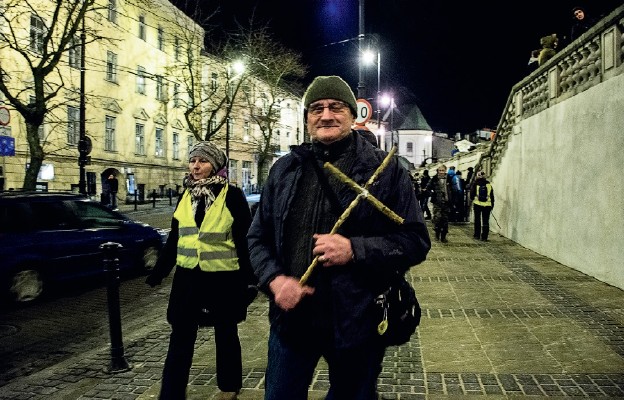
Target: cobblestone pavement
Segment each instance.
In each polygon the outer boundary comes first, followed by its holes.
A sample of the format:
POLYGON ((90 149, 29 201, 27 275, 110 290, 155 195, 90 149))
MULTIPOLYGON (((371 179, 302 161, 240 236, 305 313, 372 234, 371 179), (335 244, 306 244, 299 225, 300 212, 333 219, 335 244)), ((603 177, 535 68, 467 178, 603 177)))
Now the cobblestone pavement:
MULTIPOLYGON (((427 261, 411 270, 410 275, 423 310, 421 325, 408 344, 388 348, 379 382, 380 399, 535 398, 561 398, 624 399, 624 292, 522 247, 495 234, 487 243, 472 239, 472 224, 451 225, 448 244, 434 242, 427 261)), ((55 314, 12 333, 8 327, 11 321, 3 321, 0 343, 4 362, 15 363, 0 369, 0 399, 157 399, 163 363, 167 349, 169 329, 164 317, 170 284, 170 278, 160 287, 151 290, 139 278, 122 283, 121 297, 133 304, 132 309, 122 309, 125 357, 131 368, 126 371, 111 371, 107 313, 95 313, 92 305, 60 298, 56 313, 73 315, 76 323, 62 328, 53 323, 55 314), (17 345, 20 335, 32 335, 42 328, 59 330, 59 339, 53 343, 39 343, 22 348, 17 345), (93 319, 97 321, 90 330, 77 329, 93 319)), ((262 399, 268 330, 266 297, 259 296, 250 308, 247 320, 239 326, 244 362, 244 388, 239 399, 262 399)), ((190 400, 209 399, 217 394, 212 329, 202 329, 198 337, 188 392, 190 400)), ((328 386, 328 371, 322 361, 317 368, 310 392, 310 400, 323 399, 328 386)), ((4 315, 19 325, 19 315, 4 315)), ((104 292, 97 301, 106 304, 104 292)))

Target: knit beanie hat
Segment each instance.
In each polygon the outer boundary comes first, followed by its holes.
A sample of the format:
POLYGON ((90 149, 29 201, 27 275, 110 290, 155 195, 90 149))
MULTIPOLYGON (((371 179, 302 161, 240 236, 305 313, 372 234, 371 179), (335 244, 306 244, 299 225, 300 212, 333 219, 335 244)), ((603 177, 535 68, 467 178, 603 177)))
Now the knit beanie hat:
POLYGON ((192 146, 192 147, 189 151, 189 160, 193 157, 201 157, 207 159, 212 165, 215 173, 216 172, 224 168, 227 162, 227 158, 224 152, 211 142, 205 141, 201 141, 192 146))
POLYGON ((353 115, 357 115, 357 104, 355 96, 349 85, 339 76, 317 76, 309 86, 306 91, 303 98, 303 106, 307 109, 311 103, 323 99, 334 99, 342 101, 348 105, 353 115))

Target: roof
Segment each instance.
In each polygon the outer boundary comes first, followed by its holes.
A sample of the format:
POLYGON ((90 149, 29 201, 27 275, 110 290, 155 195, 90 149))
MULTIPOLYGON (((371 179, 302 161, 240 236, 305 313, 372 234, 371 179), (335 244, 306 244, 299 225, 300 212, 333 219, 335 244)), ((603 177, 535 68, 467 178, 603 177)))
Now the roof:
MULTIPOLYGON (((409 104, 394 108, 393 125, 397 130, 426 130, 431 131, 432 129, 419 108, 416 104, 409 104)), ((388 121, 389 115, 387 112, 384 116, 384 121, 388 121)))

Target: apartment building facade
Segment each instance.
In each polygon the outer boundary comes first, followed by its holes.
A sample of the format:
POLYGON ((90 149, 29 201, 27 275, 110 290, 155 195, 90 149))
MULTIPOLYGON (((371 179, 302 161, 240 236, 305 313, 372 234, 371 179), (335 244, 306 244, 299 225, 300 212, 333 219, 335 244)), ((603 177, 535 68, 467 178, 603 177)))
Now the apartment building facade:
MULTIPOLYGON (((228 62, 204 52, 205 30, 166 0, 97 0, 85 20, 86 45, 66 51, 53 74, 48 77, 51 88, 60 88, 57 95, 51 98, 44 122, 39 131, 39 138, 46 154, 36 182, 39 190, 77 190, 81 172, 78 163, 80 134, 83 128, 90 144, 86 167, 86 188, 89 195, 97 198, 105 189, 106 178, 112 174, 119 179, 119 196, 130 201, 136 198, 143 200, 155 191, 159 195, 179 190, 187 168, 188 148, 212 129, 221 117, 228 121, 209 137, 229 151, 229 180, 249 192, 257 186, 258 142, 261 138, 251 116, 254 110, 244 105, 255 104, 262 108, 263 98, 246 101, 241 97, 232 100, 240 104, 229 112, 213 109, 231 85, 228 62), (81 93, 85 99, 85 121, 81 129, 81 93), (84 73, 79 62, 84 48, 84 73)), ((27 13, 13 0, 3 0, 5 19, 0 29, 6 33, 9 28, 21 37, 31 55, 37 58, 37 44, 52 22, 51 2, 44 0, 24 0, 30 6, 27 13)), ((0 156, 4 189, 21 189, 30 158, 26 126, 22 117, 2 95, 0 103, 10 114, 10 122, 0 128, 0 137, 8 137, 14 145, 14 155, 0 156)), ((295 94, 283 93, 278 104, 279 109, 274 138, 276 155, 302 140, 303 125, 300 100, 295 94)), ((31 95, 33 77, 28 75, 29 68, 14 50, 0 42, 0 54, 4 83, 23 100, 31 95)), ((245 86, 255 93, 264 93, 263 83, 248 76, 245 86)))

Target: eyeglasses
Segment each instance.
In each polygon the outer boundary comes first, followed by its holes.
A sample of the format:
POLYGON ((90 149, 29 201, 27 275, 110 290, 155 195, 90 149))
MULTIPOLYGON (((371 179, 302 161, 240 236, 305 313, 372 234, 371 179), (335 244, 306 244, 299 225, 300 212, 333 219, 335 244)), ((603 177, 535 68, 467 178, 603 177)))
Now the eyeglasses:
POLYGON ((328 108, 331 113, 336 114, 340 114, 344 112, 349 106, 342 102, 332 102, 327 105, 317 104, 318 105, 313 105, 308 109, 308 113, 314 116, 319 116, 323 114, 325 108, 328 108))

